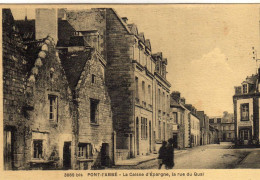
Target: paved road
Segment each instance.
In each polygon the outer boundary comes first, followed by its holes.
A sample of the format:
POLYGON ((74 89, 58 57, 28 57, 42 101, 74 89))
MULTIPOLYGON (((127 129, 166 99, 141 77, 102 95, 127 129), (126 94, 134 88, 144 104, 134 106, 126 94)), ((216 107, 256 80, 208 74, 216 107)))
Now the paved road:
MULTIPOLYGON (((213 144, 211 145, 201 146, 189 149, 182 153, 175 155, 175 165, 174 169, 229 169, 238 168, 242 167, 241 164, 246 157, 251 153, 260 153, 260 149, 233 149, 230 144, 213 144)), ((158 167, 157 160, 153 160, 148 162, 140 164, 136 166, 126 167, 120 167, 120 169, 157 169, 158 167)))

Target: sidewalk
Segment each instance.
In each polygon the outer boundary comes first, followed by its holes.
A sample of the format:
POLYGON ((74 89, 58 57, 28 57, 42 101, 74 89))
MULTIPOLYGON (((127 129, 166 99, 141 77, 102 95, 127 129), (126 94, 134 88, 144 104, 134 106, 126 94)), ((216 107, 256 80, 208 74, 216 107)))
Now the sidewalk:
POLYGON ((254 151, 252 152, 244 158, 236 168, 260 168, 260 151, 254 151))
MULTIPOLYGON (((149 155, 143 156, 139 156, 135 158, 123 160, 117 161, 115 164, 115 166, 135 166, 141 164, 145 162, 151 161, 157 159, 158 155, 159 154, 151 154, 149 155)), ((174 152, 175 156, 176 154, 180 154, 185 152, 188 150, 175 150, 174 152)))

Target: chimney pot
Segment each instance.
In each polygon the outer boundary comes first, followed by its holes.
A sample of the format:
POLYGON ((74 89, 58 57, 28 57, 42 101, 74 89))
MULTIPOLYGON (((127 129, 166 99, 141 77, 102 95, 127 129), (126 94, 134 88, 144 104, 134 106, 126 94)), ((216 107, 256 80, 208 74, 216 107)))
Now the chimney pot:
POLYGON ((122 19, 127 25, 128 18, 126 17, 122 17, 122 19))

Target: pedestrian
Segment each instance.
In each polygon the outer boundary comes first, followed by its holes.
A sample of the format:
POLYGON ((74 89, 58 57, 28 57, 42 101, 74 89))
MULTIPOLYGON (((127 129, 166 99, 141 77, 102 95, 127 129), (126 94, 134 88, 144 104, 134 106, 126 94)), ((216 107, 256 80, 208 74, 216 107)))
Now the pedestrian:
POLYGON ((166 149, 167 143, 168 142, 164 141, 163 140, 162 145, 159 150, 159 154, 158 159, 159 168, 160 170, 163 164, 166 166, 165 163, 166 165, 167 151, 167 147, 166 149))
POLYGON ((166 159, 166 169, 172 169, 174 166, 174 146, 173 148, 174 141, 171 137, 168 141, 168 144, 166 148, 167 152, 166 159))

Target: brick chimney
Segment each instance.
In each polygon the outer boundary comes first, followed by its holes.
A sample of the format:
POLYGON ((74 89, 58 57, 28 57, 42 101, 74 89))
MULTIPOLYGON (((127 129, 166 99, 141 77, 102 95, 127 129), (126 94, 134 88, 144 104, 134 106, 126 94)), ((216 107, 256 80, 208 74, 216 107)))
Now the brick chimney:
POLYGON ((58 23, 57 10, 53 8, 50 9, 46 8, 39 8, 41 9, 36 9, 35 26, 36 39, 41 39, 47 37, 48 35, 54 38, 55 43, 57 43, 58 35, 58 23))

